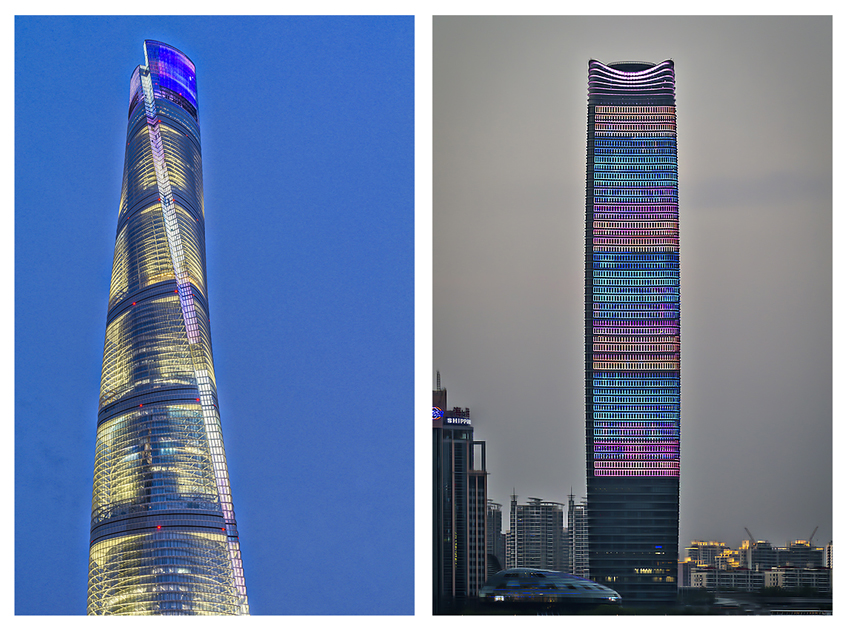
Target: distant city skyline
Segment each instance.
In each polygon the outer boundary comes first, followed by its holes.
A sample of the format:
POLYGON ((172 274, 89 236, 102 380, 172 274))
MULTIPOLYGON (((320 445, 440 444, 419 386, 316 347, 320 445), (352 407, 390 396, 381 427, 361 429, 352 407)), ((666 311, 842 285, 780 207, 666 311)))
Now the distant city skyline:
POLYGON ((477 438, 487 441, 490 498, 507 506, 513 488, 519 496, 566 503, 570 491, 584 497, 583 252, 587 61, 675 61, 677 80, 682 291, 682 378, 680 550, 692 538, 746 539, 745 526, 758 538, 776 543, 808 536, 817 525, 816 545, 832 540, 832 302, 831 285, 832 159, 832 20, 827 17, 569 17, 463 17, 434 19, 434 247, 433 364, 455 404, 470 407, 477 438))

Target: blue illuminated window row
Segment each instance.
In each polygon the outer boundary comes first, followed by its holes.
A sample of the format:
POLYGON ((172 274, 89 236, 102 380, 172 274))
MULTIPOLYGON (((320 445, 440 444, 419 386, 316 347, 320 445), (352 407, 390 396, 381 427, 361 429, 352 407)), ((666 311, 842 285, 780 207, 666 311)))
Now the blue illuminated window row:
POLYGON ((635 148, 596 148, 594 151, 594 163, 598 160, 625 159, 635 159, 676 158, 676 148, 670 148, 669 149, 647 148, 639 149, 635 148))
POLYGON ((658 387, 663 388, 674 388, 678 391, 680 388, 680 379, 678 376, 665 373, 659 377, 655 377, 648 375, 644 378, 635 378, 635 374, 628 374, 605 372, 593 372, 593 382, 594 388, 601 387, 608 387, 622 389, 628 389, 647 390, 658 387))
POLYGON ((678 291, 680 287, 680 283, 678 278, 665 279, 653 278, 609 279, 594 277, 593 282, 594 293, 601 295, 608 292, 603 289, 614 290, 624 293, 635 295, 645 294, 655 288, 657 293, 664 289, 674 289, 678 291))
POLYGON ((673 148, 596 148, 594 151, 594 164, 599 159, 602 164, 601 160, 609 160, 615 158, 625 159, 628 158, 637 159, 672 158, 676 158, 676 150, 674 146, 673 148))
MULTIPOLYGON (((625 252, 619 253, 611 252, 609 253, 602 252, 593 254, 593 262, 660 262, 675 263, 678 269, 679 254, 674 252, 644 253, 635 253, 625 252)), ((668 269, 674 267, 664 267, 668 269)))
POLYGON ((652 184, 661 181, 667 181, 678 182, 678 177, 677 172, 664 170, 657 167, 649 167, 645 170, 627 170, 620 168, 607 168, 602 165, 596 165, 594 168, 594 184, 599 186, 599 182, 607 181, 622 182, 626 184, 633 182, 644 182, 652 184))
POLYGON ((672 180, 677 181, 677 172, 672 169, 664 169, 659 167, 659 165, 647 165, 644 167, 636 167, 632 165, 626 168, 619 165, 615 166, 604 163, 597 163, 594 167, 594 182, 607 179, 609 180, 631 182, 631 181, 650 182, 661 180, 672 180))
MULTIPOLYGON (((634 175, 643 176, 653 174, 659 175, 651 179, 667 179, 680 177, 678 171, 673 164, 622 164, 610 161, 611 158, 603 158, 593 163, 594 179, 599 179, 607 175, 612 179, 617 179, 613 176, 634 175)), ((635 177, 630 177, 626 179, 638 179, 635 177)))
MULTIPOLYGON (((625 180, 598 176, 593 180, 594 192, 594 203, 600 203, 597 199, 601 196, 621 196, 630 197, 623 202, 638 203, 642 202, 633 202, 631 198, 640 193, 647 195, 652 194, 657 195, 675 195, 677 191, 677 178, 666 177, 655 181, 645 179, 625 180)), ((645 202, 649 204, 658 202, 645 202)))
POLYGON ((676 387, 678 381, 669 381, 634 379, 627 381, 621 381, 605 380, 607 384, 603 385, 602 379, 599 379, 599 385, 594 388, 595 395, 604 396, 608 395, 649 396, 679 396, 679 388, 676 387), (612 386, 615 383, 621 386, 612 386))
POLYGON ((678 185, 678 172, 670 170, 663 169, 658 166, 647 166, 644 170, 633 167, 602 165, 597 164, 594 168, 593 184, 598 187, 603 182, 614 186, 618 181, 628 185, 632 182, 641 182, 647 185, 652 185, 665 182, 670 182, 665 185, 678 185))
POLYGON ((679 413, 680 406, 677 401, 669 402, 618 402, 603 401, 595 402, 592 406, 593 410, 603 412, 625 411, 648 412, 670 412, 679 413))
POLYGON ((597 174, 593 182, 595 198, 603 195, 612 196, 619 194, 630 197, 634 197, 638 193, 653 194, 674 194, 678 185, 677 176, 667 176, 655 179, 627 179, 607 177, 603 174, 597 174), (624 191, 619 193, 615 191, 624 191))
POLYGON ((619 182, 614 183, 594 182, 594 203, 598 204, 607 203, 643 203, 647 204, 668 203, 678 203, 677 197, 678 193, 676 182, 666 184, 649 184, 645 186, 637 186, 629 187, 627 183, 619 182))
POLYGON ((656 201, 640 202, 633 202, 634 198, 641 196, 649 197, 672 196, 676 195, 678 183, 676 178, 666 178, 653 181, 647 180, 631 180, 613 179, 605 177, 596 177, 593 182, 595 203, 601 203, 597 200, 601 197, 623 197, 622 202, 647 203, 657 203, 656 201))
POLYGON ((595 402, 597 396, 631 396, 637 398, 642 398, 646 396, 659 397, 668 397, 675 398, 675 401, 662 401, 665 402, 678 402, 679 396, 679 390, 668 387, 595 387, 593 392, 595 402))
POLYGON ((670 301, 679 299, 679 284, 669 285, 652 284, 637 286, 624 283, 612 286, 607 284, 601 285, 594 283, 593 288, 594 300, 601 302, 636 301, 670 301))
POLYGON ((653 389, 636 389, 624 388, 620 390, 613 390, 605 387, 604 394, 598 394, 599 390, 594 390, 593 403, 602 403, 615 402, 610 399, 622 399, 623 404, 635 403, 642 404, 668 403, 674 405, 675 410, 680 408, 679 390, 674 390, 663 388, 653 389), (635 392, 644 392, 636 395, 635 392))
POLYGON ((594 390, 595 395, 605 396, 609 395, 648 396, 678 396, 680 390, 677 386, 679 381, 665 381, 658 379, 637 379, 633 373, 630 381, 616 381, 612 379, 596 379, 598 383, 594 390))
MULTIPOLYGON (((631 195, 627 196, 622 194, 613 194, 595 195, 594 202, 598 204, 635 203, 653 204, 658 203, 678 203, 677 191, 668 194, 652 196, 648 195, 631 195)), ((599 218, 595 214, 593 218, 599 218)))
POLYGON ((631 156, 620 154, 601 153, 594 155, 594 164, 617 165, 626 165, 641 168, 659 168, 660 165, 669 170, 677 170, 677 160, 675 155, 659 154, 631 156))
POLYGON ((674 411, 618 411, 594 411, 593 418, 596 421, 612 421, 616 420, 645 421, 663 421, 678 422, 680 419, 680 414, 678 410, 674 411))
POLYGON ((596 181, 607 176, 607 178, 612 179, 620 178, 629 180, 642 178, 648 175, 657 175, 656 177, 646 178, 652 180, 678 178, 678 173, 674 164, 658 163, 660 164, 622 164, 618 162, 614 162, 613 158, 603 157, 594 161, 594 177, 596 181))
POLYGON ((613 196, 620 194, 632 198, 638 193, 659 195, 666 194, 675 194, 678 184, 677 177, 666 177, 653 180, 647 179, 624 179, 607 177, 598 173, 593 182, 595 198, 606 195, 613 196))
POLYGON ((608 137, 598 137, 594 138, 594 151, 601 148, 629 148, 642 149, 646 148, 668 150, 675 149, 677 145, 676 139, 671 137, 663 138, 653 138, 647 137, 635 136, 631 138, 620 137, 616 138, 608 137))
POLYGON ((678 426, 666 427, 652 427, 639 424, 630 426, 616 427, 605 427, 594 425, 594 435, 606 435, 614 437, 621 436, 637 436, 641 437, 646 436, 663 436, 669 439, 674 439, 678 437, 679 431, 678 426))
POLYGON ((596 427, 596 422, 611 421, 619 420, 624 421, 663 421, 678 422, 680 418, 679 412, 594 412, 593 417, 596 427))
POLYGON ((655 387, 647 387, 644 382, 640 386, 626 387, 620 387, 600 386, 594 388, 594 396, 619 396, 635 397, 639 398, 644 397, 673 397, 677 399, 681 390, 669 386, 665 387, 659 385, 655 387))
MULTIPOLYGON (((593 266, 593 270, 632 271, 656 271, 669 269, 678 271, 679 266, 678 262, 672 263, 656 263, 640 261, 641 262, 604 262, 594 261, 593 266)), ((645 277, 653 277, 648 275, 645 277)))
POLYGON ((662 270, 658 271, 636 270, 601 270, 593 269, 593 285, 624 286, 680 286, 679 270, 662 270))
MULTIPOLYGON (((663 159, 676 157, 677 150, 675 144, 665 146, 631 145, 625 145, 619 146, 606 143, 601 144, 597 140, 597 144, 594 148, 594 161, 615 158, 644 158, 648 159, 659 158, 663 159)), ((661 162, 663 165, 667 162, 661 162)))
POLYGON ((632 285, 625 282, 618 282, 612 286, 608 283, 601 285, 594 284, 593 291, 600 301, 607 301, 605 298, 613 296, 620 296, 624 295, 633 296, 656 296, 660 297, 679 296, 680 287, 677 285, 646 284, 638 286, 632 285))
POLYGON ((674 271, 650 272, 634 270, 628 270, 616 272, 597 270, 593 270, 594 285, 625 286, 679 286, 679 275, 678 271, 674 271))
POLYGON ((594 421, 594 426, 604 428, 626 428, 633 427, 670 428, 679 428, 679 421, 675 418, 631 418, 623 415, 623 417, 605 418, 599 418, 594 421))
POLYGON ((678 303, 655 302, 651 303, 644 303, 638 302, 622 304, 608 303, 599 303, 593 302, 594 311, 593 316, 595 320, 610 319, 679 319, 679 308, 678 303))
POLYGON ((660 391, 656 389, 637 390, 631 389, 622 390, 606 388, 596 388, 594 391, 593 402, 597 402, 604 403, 608 402, 625 403, 633 402, 644 403, 679 403, 679 394, 678 390, 666 390, 660 391))
MULTIPOLYGON (((649 147, 627 146, 618 147, 612 146, 597 145, 594 149, 594 163, 606 163, 602 160, 610 160, 613 158, 640 158, 649 159, 662 158, 660 159, 676 158, 677 151, 675 145, 667 147, 649 147)), ((660 162, 660 164, 668 164, 665 162, 660 162)))
POLYGON ((669 421, 677 424, 680 419, 680 414, 677 409, 676 411, 658 411, 654 412, 650 411, 594 411, 593 415, 593 419, 600 422, 607 421, 623 420, 636 421, 669 421))
POLYGON ((668 179, 678 180, 678 172, 671 164, 637 165, 622 165, 617 163, 606 161, 612 159, 604 156, 595 160, 594 165, 593 181, 597 182, 602 179, 622 179, 628 181, 633 180, 654 181, 668 179), (658 177, 650 178, 645 176, 656 173, 658 177))

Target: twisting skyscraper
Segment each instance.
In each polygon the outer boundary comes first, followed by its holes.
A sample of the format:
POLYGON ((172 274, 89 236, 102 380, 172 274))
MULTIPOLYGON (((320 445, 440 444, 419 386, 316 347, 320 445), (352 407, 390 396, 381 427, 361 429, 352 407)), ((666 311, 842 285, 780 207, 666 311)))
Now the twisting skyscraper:
POLYGON ((207 298, 202 173, 195 66, 185 54, 165 44, 149 40, 144 43, 145 65, 137 67, 131 76, 126 151, 105 336, 94 472, 87 613, 91 614, 248 614, 247 595, 221 431, 211 346, 207 298))
POLYGON ((676 598, 679 488, 680 358, 678 190, 675 92, 673 63, 620 62, 606 65, 592 59, 589 64, 586 213, 586 416, 588 544, 591 578, 617 590, 626 602, 667 602, 676 598))

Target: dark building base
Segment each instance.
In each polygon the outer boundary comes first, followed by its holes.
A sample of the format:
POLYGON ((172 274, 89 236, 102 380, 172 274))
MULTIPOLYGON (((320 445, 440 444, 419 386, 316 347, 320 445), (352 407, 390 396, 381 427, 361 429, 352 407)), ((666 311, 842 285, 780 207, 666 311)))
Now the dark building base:
POLYGON ((620 593, 624 606, 633 606, 674 603, 677 597, 677 579, 679 508, 679 478, 613 477, 609 478, 590 478, 588 482, 587 510, 590 578, 620 593))

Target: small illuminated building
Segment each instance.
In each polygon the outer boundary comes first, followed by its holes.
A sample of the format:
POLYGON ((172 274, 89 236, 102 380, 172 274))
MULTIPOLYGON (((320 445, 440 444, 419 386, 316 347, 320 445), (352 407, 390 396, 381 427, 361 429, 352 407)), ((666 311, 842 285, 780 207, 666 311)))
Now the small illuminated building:
POLYGON ((692 561, 696 566, 703 567, 712 566, 716 565, 716 558, 729 549, 725 543, 713 541, 708 541, 694 540, 685 550, 686 561, 692 561))
POLYGON ((433 391, 432 428, 433 460, 433 614, 444 614, 456 611, 468 600, 476 601, 479 590, 487 578, 486 522, 487 518, 486 448, 484 441, 474 441, 469 408, 447 409, 447 390, 441 387, 437 373, 437 390, 433 391))

